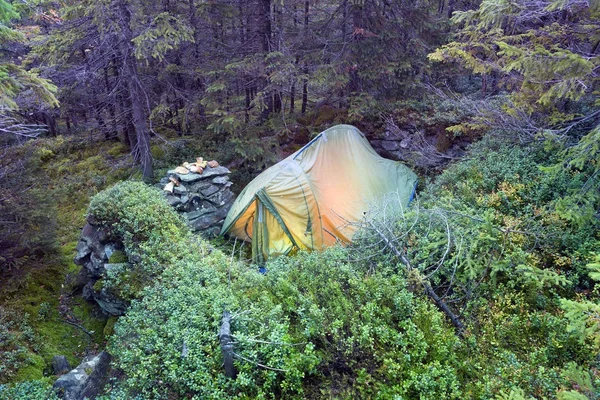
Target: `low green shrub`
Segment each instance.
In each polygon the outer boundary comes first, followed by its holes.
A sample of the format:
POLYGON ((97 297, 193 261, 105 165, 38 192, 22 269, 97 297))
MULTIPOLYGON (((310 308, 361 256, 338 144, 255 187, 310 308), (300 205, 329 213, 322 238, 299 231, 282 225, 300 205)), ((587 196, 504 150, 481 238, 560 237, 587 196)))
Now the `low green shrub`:
POLYGON ((192 235, 153 189, 127 182, 97 196, 90 207, 90 216, 111 229, 111 234, 125 242, 126 256, 137 265, 108 278, 107 282, 139 297, 116 324, 108 346, 124 379, 114 383, 106 399, 143 398, 395 398, 418 399, 443 398, 567 398, 571 395, 598 399, 596 328, 593 318, 581 310, 581 305, 597 308, 597 291, 588 275, 589 252, 599 244, 597 219, 588 217, 577 220, 561 215, 559 203, 582 183, 579 176, 569 180, 568 174, 547 172, 539 167, 554 163, 561 157, 551 149, 512 146, 487 140, 473 147, 471 158, 448 169, 411 209, 384 215, 370 214, 352 246, 271 259, 264 276, 192 235), (231 312, 237 378, 225 378, 222 352, 217 335, 225 312, 231 312), (466 326, 460 337, 420 289, 428 281, 466 326))
POLYGON ((267 265, 268 273, 264 276, 241 264, 233 262, 218 250, 210 252, 205 245, 199 244, 188 261, 180 263, 165 271, 155 285, 144 290, 142 299, 133 303, 128 313, 117 322, 110 344, 110 351, 116 355, 116 365, 127 375, 119 387, 131 396, 147 398, 164 398, 170 396, 197 396, 201 398, 306 398, 321 392, 320 397, 343 393, 348 397, 399 396, 430 398, 461 398, 454 351, 459 341, 439 313, 407 292, 403 278, 390 279, 379 274, 367 275, 347 263, 347 255, 343 249, 280 258, 267 265), (229 379, 224 376, 222 353, 217 335, 225 309, 233 313, 232 332, 235 343, 237 378, 229 379))
POLYGON ((59 398, 54 392, 50 383, 42 380, 38 380, 34 381, 28 381, 22 382, 12 385, 0 385, 0 400, 21 400, 25 399, 30 400, 59 400, 59 398))
POLYGON ((125 253, 117 252, 111 256, 111 261, 133 261, 132 267, 112 270, 105 280, 103 286, 116 291, 124 298, 130 299, 136 297, 144 287, 164 269, 187 253, 184 249, 191 233, 182 219, 162 197, 160 191, 141 182, 123 181, 99 193, 92 198, 88 209, 87 218, 107 231, 112 239, 124 243, 125 253))

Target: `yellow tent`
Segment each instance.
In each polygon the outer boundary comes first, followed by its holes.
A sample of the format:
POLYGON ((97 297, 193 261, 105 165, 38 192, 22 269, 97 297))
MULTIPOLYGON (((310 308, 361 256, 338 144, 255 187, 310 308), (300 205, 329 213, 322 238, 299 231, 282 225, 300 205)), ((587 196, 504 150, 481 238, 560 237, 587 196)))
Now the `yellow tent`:
POLYGON ((361 220, 371 203, 391 192, 397 193, 403 206, 407 206, 415 191, 417 176, 403 164, 380 157, 357 128, 349 125, 337 125, 321 133, 297 152, 266 170, 249 183, 233 204, 224 223, 221 234, 228 233, 240 239, 252 242, 253 259, 260 263, 269 257, 288 253, 292 248, 307 249, 320 249, 338 242, 349 243, 357 228, 349 223, 361 220))

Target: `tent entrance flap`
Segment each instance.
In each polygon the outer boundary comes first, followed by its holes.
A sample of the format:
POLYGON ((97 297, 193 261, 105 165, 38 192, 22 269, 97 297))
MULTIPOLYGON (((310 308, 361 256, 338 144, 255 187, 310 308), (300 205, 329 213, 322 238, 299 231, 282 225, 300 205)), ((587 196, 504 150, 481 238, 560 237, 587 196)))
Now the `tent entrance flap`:
POLYGON ((256 211, 254 216, 253 225, 252 250, 253 261, 258 264, 263 264, 269 257, 287 254, 294 246, 294 244, 280 223, 280 222, 261 201, 257 201, 256 211))

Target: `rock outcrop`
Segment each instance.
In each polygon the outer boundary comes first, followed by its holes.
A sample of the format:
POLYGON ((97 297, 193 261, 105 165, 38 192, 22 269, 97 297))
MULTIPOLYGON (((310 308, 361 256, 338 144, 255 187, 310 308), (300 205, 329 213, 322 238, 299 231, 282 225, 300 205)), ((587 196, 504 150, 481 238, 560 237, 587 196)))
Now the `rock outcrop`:
POLYGON ((85 281, 83 288, 83 297, 87 300, 96 302, 106 314, 118 316, 123 315, 127 307, 127 303, 111 293, 107 289, 103 287, 101 279, 105 276, 107 270, 119 266, 125 266, 127 265, 122 243, 111 241, 103 228, 92 224, 89 221, 84 227, 79 241, 77 247, 77 253, 74 260, 76 264, 83 267, 81 275, 85 276, 79 281, 85 281))
POLYGON ((389 118, 385 123, 385 129, 383 133, 368 139, 378 154, 390 159, 402 161, 424 169, 434 169, 443 167, 449 162, 464 155, 466 146, 471 142, 466 138, 454 138, 442 128, 437 127, 429 129, 418 129, 406 126, 399 127, 389 118))
POLYGON ((99 354, 88 358, 77 367, 66 374, 61 376, 54 384, 54 388, 59 396, 65 400, 95 399, 103 390, 109 376, 110 364, 111 357, 106 351, 99 354))
POLYGON ((53 357, 52 362, 53 371, 55 375, 61 375, 71 370, 71 367, 68 361, 65 356, 59 355, 53 357))
POLYGON ((192 230, 206 237, 213 237, 218 235, 229 210, 235 198, 230 188, 232 184, 229 180, 229 170, 221 165, 213 168, 207 166, 203 170, 202 174, 191 172, 183 174, 174 169, 167 172, 168 176, 162 179, 158 185, 161 189, 170 182, 175 182, 172 192, 168 191, 163 191, 166 199, 188 222, 192 230))

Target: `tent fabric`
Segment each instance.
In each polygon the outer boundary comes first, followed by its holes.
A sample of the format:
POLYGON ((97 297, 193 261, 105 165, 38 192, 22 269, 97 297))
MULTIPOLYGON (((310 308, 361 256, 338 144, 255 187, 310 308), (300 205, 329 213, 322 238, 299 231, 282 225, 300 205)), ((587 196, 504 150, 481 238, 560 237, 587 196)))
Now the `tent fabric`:
POLYGON ((416 188, 417 177, 411 170, 401 163, 382 158, 375 152, 361 132, 355 127, 348 125, 337 125, 321 133, 301 149, 263 172, 247 185, 233 204, 224 223, 221 234, 228 233, 240 239, 252 242, 253 259, 260 264, 270 257, 289 253, 294 248, 315 250, 338 243, 349 243, 357 228, 352 222, 360 221, 372 203, 390 193, 398 197, 403 207, 408 205, 416 188))

